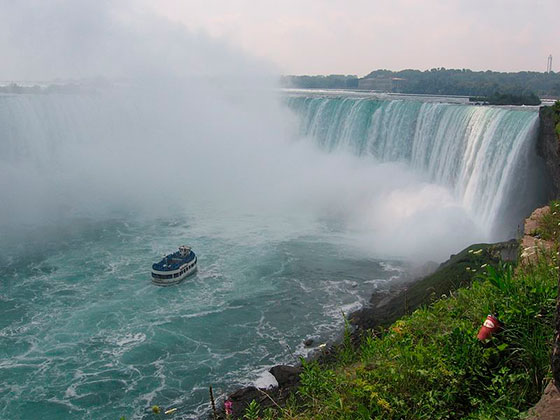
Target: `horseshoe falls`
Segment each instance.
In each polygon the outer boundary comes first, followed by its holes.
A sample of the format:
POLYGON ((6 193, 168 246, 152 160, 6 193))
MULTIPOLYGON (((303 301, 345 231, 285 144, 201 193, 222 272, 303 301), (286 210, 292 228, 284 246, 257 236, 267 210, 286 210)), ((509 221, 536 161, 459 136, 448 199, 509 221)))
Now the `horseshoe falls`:
POLYGON ((177 409, 175 418, 194 418, 207 415, 209 384, 219 397, 241 385, 270 380, 265 371, 275 364, 291 362, 308 351, 302 341, 312 337, 315 347, 337 336, 343 324, 342 315, 360 307, 376 291, 408 269, 409 259, 440 261, 472 242, 509 237, 524 213, 541 198, 536 185, 543 178, 534 149, 538 119, 535 110, 466 106, 415 100, 298 96, 283 97, 277 106, 262 106, 261 100, 223 98, 193 89, 164 93, 126 88, 100 92, 0 95, 0 266, 0 419, 81 419, 152 418, 151 405, 177 409), (183 244, 192 246, 198 257, 198 273, 174 287, 155 287, 150 280, 150 265, 183 244))
POLYGON ((538 113, 533 110, 463 105, 416 100, 380 100, 367 98, 315 97, 292 96, 287 99, 287 104, 300 118, 300 133, 313 139, 320 147, 331 152, 346 150, 360 157, 371 158, 379 162, 401 162, 436 183, 448 187, 468 212, 489 235, 488 239, 497 240, 515 236, 520 220, 545 197, 546 179, 541 160, 536 156, 535 147, 538 128, 538 113))

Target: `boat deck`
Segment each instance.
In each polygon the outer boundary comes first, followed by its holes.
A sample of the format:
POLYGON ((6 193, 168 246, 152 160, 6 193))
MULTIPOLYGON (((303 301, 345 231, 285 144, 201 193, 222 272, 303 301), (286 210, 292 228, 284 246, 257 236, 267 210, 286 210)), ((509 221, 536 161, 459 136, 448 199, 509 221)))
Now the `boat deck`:
POLYGON ((195 254, 191 249, 190 253, 185 256, 184 257, 180 255, 180 252, 176 252, 165 257, 159 262, 152 265, 152 270, 163 271, 171 271, 176 270, 182 265, 190 262, 195 259, 195 254))

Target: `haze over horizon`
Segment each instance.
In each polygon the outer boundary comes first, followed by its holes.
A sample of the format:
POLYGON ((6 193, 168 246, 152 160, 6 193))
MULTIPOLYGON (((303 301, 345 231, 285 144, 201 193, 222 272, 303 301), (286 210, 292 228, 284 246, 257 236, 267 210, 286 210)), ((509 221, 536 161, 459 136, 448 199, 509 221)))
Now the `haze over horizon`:
POLYGON ((177 0, 169 0, 157 6, 159 13, 192 29, 206 32, 215 37, 221 37, 255 55, 276 64, 282 74, 355 74, 363 76, 376 69, 402 70, 407 69, 425 70, 438 67, 511 72, 522 71, 545 71, 549 53, 560 60, 560 26, 555 22, 560 13, 560 2, 553 0, 528 1, 522 0, 497 0, 490 2, 481 0, 427 1, 407 0, 355 1, 351 3, 335 0, 324 2, 317 0, 276 2, 267 0, 254 4, 249 0, 236 1, 210 0, 201 5, 177 0))
MULTIPOLYGON (((16 3, 0 0, 0 50, 7 59, 0 70, 0 80, 48 80, 58 78, 113 76, 115 68, 97 68, 98 57, 119 61, 121 54, 130 55, 135 51, 122 51, 112 45, 113 37, 120 43, 123 37, 111 22, 119 21, 133 30, 138 21, 158 21, 166 25, 170 34, 186 30, 192 34, 191 41, 183 42, 186 50, 197 49, 201 44, 213 51, 213 71, 220 72, 220 63, 240 54, 253 58, 255 65, 267 68, 267 72, 279 74, 355 74, 361 77, 376 69, 401 70, 405 69, 466 68, 476 71, 487 70, 510 72, 525 71, 545 71, 549 53, 554 56, 553 71, 558 71, 560 60, 560 26, 554 21, 560 14, 560 2, 554 0, 524 1, 495 0, 491 2, 458 0, 447 2, 436 0, 354 1, 351 6, 339 0, 324 2, 316 0, 275 2, 268 0, 258 2, 211 0, 204 3, 174 0, 155 2, 151 0, 110 2, 62 1, 55 3, 31 0, 16 3)), ((144 38, 144 46, 150 47, 150 38, 144 38)))

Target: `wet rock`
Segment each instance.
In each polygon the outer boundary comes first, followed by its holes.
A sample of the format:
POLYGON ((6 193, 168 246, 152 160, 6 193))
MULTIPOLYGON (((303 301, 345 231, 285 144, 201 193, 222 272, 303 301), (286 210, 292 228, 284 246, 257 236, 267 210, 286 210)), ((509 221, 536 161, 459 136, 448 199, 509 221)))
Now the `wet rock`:
POLYGON ((303 343, 305 347, 309 347, 313 345, 314 341, 312 338, 307 338, 303 343))
POLYGON ((547 172, 547 177, 543 180, 543 184, 547 186, 550 198, 560 197, 560 138, 556 135, 555 126, 556 124, 553 107, 541 107, 539 111, 540 122, 539 127, 539 133, 536 146, 537 154, 545 160, 547 172))
MULTIPOLYGON (((299 376, 302 371, 302 367, 295 367, 284 365, 273 366, 269 371, 275 378, 279 385, 271 389, 261 389, 251 386, 240 388, 226 398, 232 402, 232 414, 231 418, 235 419, 242 418, 249 404, 254 400, 259 404, 261 410, 279 405, 284 405, 291 392, 299 385, 299 376)), ((219 418, 224 420, 225 416, 225 409, 221 407, 219 418)))
MULTIPOLYGON (((230 394, 228 398, 232 403, 233 418, 242 418, 249 404, 254 400, 262 406, 265 407, 267 406, 267 399, 266 395, 262 393, 259 389, 253 386, 249 386, 236 390, 234 393, 230 394)), ((224 418, 224 415, 219 417, 224 418)))
POLYGON ((280 388, 284 388, 296 386, 300 380, 299 376, 302 371, 302 367, 296 367, 285 365, 278 365, 270 369, 270 372, 276 379, 280 388))
POLYGON ((371 297, 369 305, 349 315, 350 322, 360 331, 364 331, 382 326, 388 326, 404 315, 410 313, 423 304, 427 304, 452 290, 470 285, 476 273, 466 268, 474 267, 478 268, 485 264, 496 264, 505 256, 514 256, 518 254, 519 243, 515 240, 491 244, 475 244, 454 255, 447 261, 441 264, 432 274, 402 283, 396 282, 390 285, 387 290, 378 290, 371 297))

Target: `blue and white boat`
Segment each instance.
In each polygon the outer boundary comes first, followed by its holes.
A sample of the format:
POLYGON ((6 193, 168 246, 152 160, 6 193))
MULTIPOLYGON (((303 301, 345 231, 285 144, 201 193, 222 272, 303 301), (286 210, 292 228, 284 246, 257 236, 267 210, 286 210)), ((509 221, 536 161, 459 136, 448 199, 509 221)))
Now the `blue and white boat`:
POLYGON ((167 255, 159 262, 152 265, 152 282, 158 285, 165 286, 179 283, 188 276, 195 273, 197 269, 197 257, 190 247, 186 246, 180 246, 177 252, 167 255))

